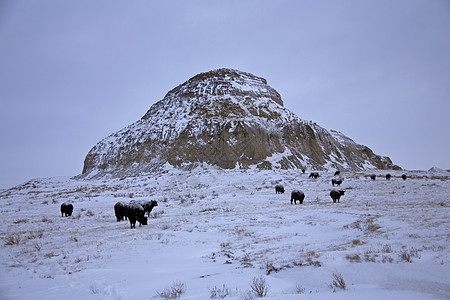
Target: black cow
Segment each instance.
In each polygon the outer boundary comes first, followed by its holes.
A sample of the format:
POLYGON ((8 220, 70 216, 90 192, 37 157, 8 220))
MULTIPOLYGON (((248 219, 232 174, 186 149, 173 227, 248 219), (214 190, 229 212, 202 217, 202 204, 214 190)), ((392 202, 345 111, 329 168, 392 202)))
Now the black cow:
POLYGON ((304 195, 303 191, 297 190, 295 190, 291 192, 291 204, 296 204, 297 200, 299 200, 300 204, 303 204, 303 201, 305 197, 305 193, 304 195))
POLYGON ((376 176, 377 175, 374 174, 370 175, 370 178, 373 180, 377 179, 376 178, 376 176))
POLYGON ((60 210, 63 217, 65 216, 67 217, 72 215, 73 209, 73 205, 69 203, 66 202, 66 203, 61 204, 60 210))
POLYGON ((335 172, 334 175, 335 176, 336 176, 340 175, 340 171, 339 170, 335 172))
POLYGON ((403 180, 406 180, 407 178, 406 174, 404 174, 401 176, 403 180))
POLYGON ((391 178, 391 174, 387 173, 389 174, 386 174, 386 180, 390 180, 391 178))
POLYGON ((147 212, 148 216, 150 216, 150 213, 155 206, 159 206, 158 205, 157 201, 152 200, 150 201, 139 201, 133 200, 129 202, 131 203, 135 203, 139 204, 144 208, 144 212, 147 212))
POLYGON ((340 186, 342 184, 343 180, 342 178, 338 178, 338 179, 333 178, 331 181, 333 186, 336 184, 336 185, 340 186))
POLYGON ((283 194, 285 191, 284 186, 280 184, 276 185, 275 188, 276 194, 280 194, 278 193, 283 194))
POLYGON ((315 179, 319 178, 319 173, 317 172, 312 172, 311 174, 310 172, 309 178, 315 178, 315 179))
POLYGON ((302 172, 304 175, 306 170, 304 168, 303 170, 302 168, 302 172))
POLYGON ((143 225, 147 225, 147 218, 144 216, 145 212, 143 207, 139 204, 135 202, 127 205, 127 216, 130 222, 130 225, 131 229, 135 228, 136 221, 137 221, 141 224, 139 226, 143 225))
POLYGON ((345 191, 343 190, 338 190, 340 191, 334 190, 333 189, 330 193, 330 197, 333 199, 333 203, 340 202, 340 200, 339 202, 341 196, 344 195, 345 191))
POLYGON ((114 210, 116 218, 117 218, 117 222, 121 221, 125 219, 126 221, 127 217, 127 207, 128 205, 124 202, 117 202, 114 206, 114 210))

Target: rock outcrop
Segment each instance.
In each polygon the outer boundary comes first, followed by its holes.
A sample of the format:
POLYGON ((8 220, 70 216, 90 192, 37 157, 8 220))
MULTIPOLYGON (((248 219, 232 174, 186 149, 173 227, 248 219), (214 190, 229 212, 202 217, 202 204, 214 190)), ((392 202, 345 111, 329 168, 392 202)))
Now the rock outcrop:
POLYGON ((190 168, 203 164, 212 165, 224 168, 251 168, 268 169, 277 168, 288 169, 292 168, 325 169, 357 169, 374 168, 385 169, 400 168, 393 164, 389 158, 374 154, 368 147, 358 144, 341 133, 327 130, 314 123, 304 121, 284 107, 280 94, 266 83, 266 79, 247 73, 230 69, 219 69, 197 75, 167 93, 163 99, 151 106, 145 115, 138 121, 104 139, 94 146, 87 155, 84 164, 83 174, 97 175, 108 174, 119 176, 134 176, 151 172, 168 164, 177 167, 190 168))

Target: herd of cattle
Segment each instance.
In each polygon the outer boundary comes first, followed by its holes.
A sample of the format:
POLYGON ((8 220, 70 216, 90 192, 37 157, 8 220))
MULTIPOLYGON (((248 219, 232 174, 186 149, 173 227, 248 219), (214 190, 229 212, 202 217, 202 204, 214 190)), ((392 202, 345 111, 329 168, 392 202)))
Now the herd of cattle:
MULTIPOLYGON (((291 204, 297 204, 297 200, 301 204, 303 204, 303 200, 305 199, 305 195, 303 191, 299 190, 293 190, 291 193, 291 201, 290 199, 291 204)), ((330 197, 333 199, 333 203, 340 202, 340 197, 345 194, 345 190, 337 190, 333 189, 330 193, 330 197)), ((334 187, 335 185, 340 186, 344 179, 341 177, 335 177, 340 175, 340 171, 336 171, 334 174, 334 178, 331 179, 332 186, 334 187)), ((276 194, 283 194, 285 191, 284 185, 279 184, 275 186, 275 190, 276 194)), ((320 176, 318 172, 311 172, 308 178, 318 179, 320 176)), ((391 179, 391 174, 387 173, 385 177, 387 181, 391 179)), ((369 175, 371 180, 376 180, 376 174, 369 175)), ((403 180, 407 180, 407 176, 404 174, 401 176, 403 180)), ((303 173, 305 173, 303 169, 303 173)))
MULTIPOLYGON (((143 225, 147 225, 147 218, 145 215, 146 211, 148 217, 155 206, 158 206, 157 201, 152 200, 150 201, 140 201, 132 200, 128 203, 124 202, 117 202, 114 206, 114 210, 117 222, 129 219, 131 229, 135 228, 136 221, 139 222, 139 226, 143 225)), ((61 215, 67 217, 72 215, 73 209, 73 205, 69 203, 65 202, 60 207, 61 215)))
MULTIPOLYGON (((149 216, 154 207, 158 206, 157 201, 152 200, 150 201, 140 201, 132 200, 128 203, 124 202, 117 202, 114 206, 114 210, 117 222, 129 219, 131 229, 135 228, 136 221, 139 222, 139 226, 143 225, 147 225, 147 217, 145 217, 145 212, 149 216)), ((293 190, 291 193, 291 204, 297 204, 297 200, 302 205, 305 198, 304 192, 300 190, 293 190)), ((74 208, 72 204, 66 202, 60 205, 61 216, 71 216, 74 208)), ((346 192, 343 190, 337 190, 333 189, 330 193, 333 203, 339 202, 341 197, 346 192)), ((335 177, 340 175, 340 171, 335 171, 334 177, 331 181, 333 188, 335 185, 340 186, 343 181, 342 177, 335 177)), ((279 184, 275 186, 275 194, 283 194, 285 191, 284 185, 279 184)), ((308 176, 311 178, 316 179, 320 177, 319 172, 313 172, 308 176)), ((391 179, 391 174, 387 173, 385 177, 387 181, 391 179)), ((376 175, 374 174, 370 175, 371 180, 376 180, 376 175)), ((407 179, 406 175, 401 175, 403 180, 407 179)), ((302 170, 304 174, 306 172, 302 170)))

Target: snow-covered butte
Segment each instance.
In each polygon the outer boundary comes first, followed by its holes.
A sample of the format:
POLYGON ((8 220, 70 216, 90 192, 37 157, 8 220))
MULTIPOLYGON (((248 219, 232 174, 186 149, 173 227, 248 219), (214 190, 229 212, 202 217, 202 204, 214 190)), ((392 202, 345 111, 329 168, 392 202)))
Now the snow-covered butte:
POLYGON ((117 176, 134 176, 149 173, 168 164, 173 166, 191 169, 201 164, 207 164, 226 169, 256 167, 260 169, 293 169, 302 168, 322 170, 331 168, 360 170, 365 168, 394 169, 399 168, 387 157, 376 155, 367 147, 356 143, 341 133, 327 130, 312 122, 304 121, 283 106, 283 102, 279 93, 267 84, 265 79, 248 73, 230 69, 218 69, 197 75, 168 92, 164 98, 152 105, 142 118, 134 123, 102 140, 90 150, 85 159, 83 173, 89 176, 111 174, 117 176))

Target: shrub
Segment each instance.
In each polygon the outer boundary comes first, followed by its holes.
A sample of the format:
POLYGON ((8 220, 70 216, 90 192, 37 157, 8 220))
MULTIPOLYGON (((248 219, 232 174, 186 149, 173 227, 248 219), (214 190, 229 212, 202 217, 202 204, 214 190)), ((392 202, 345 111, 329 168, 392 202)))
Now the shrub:
POLYGON ((332 274, 333 280, 331 286, 334 287, 340 288, 344 290, 346 289, 346 285, 345 281, 340 273, 336 273, 336 272, 332 274))
POLYGON ((186 285, 184 283, 180 282, 176 282, 170 287, 168 287, 161 291, 157 291, 156 295, 164 299, 168 300, 175 299, 179 299, 184 292, 185 294, 186 289, 186 285))
POLYGON ((260 298, 268 296, 267 295, 270 287, 269 286, 266 282, 264 277, 262 276, 258 277, 254 277, 252 280, 250 284, 250 288, 256 296, 260 298))

